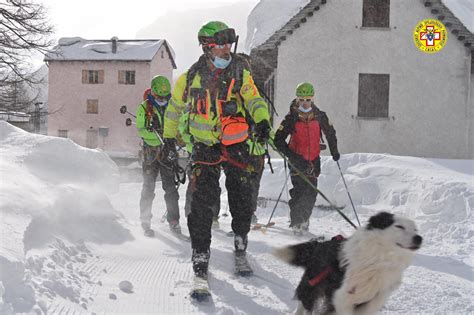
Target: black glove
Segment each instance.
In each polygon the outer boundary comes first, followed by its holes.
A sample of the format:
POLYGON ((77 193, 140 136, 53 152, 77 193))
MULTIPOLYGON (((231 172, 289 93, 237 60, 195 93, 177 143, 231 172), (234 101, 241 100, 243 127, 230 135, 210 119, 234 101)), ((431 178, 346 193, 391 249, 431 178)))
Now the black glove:
POLYGON ((166 138, 162 141, 164 141, 162 149, 162 156, 161 161, 166 164, 168 165, 172 165, 177 162, 178 158, 178 156, 176 148, 176 139, 172 138, 166 138))
POLYGON ((337 151, 332 154, 333 160, 337 162, 340 158, 340 155, 338 151, 337 151))
POLYGON ((261 121, 255 125, 255 129, 254 129, 257 142, 264 143, 269 139, 270 135, 271 128, 269 123, 267 120, 263 120, 261 121))

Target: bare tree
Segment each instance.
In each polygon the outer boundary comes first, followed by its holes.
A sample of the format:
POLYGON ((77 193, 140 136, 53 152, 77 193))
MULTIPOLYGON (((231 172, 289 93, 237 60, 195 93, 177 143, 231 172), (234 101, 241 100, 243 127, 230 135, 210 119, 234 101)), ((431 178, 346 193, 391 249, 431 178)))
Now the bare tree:
POLYGON ((33 96, 29 101, 21 96, 21 90, 25 90, 25 84, 34 84, 39 82, 34 72, 30 70, 28 60, 34 52, 46 53, 52 42, 49 38, 53 31, 53 29, 48 20, 45 8, 42 4, 35 3, 31 0, 0 0, 0 107, 7 108, 12 107, 25 108, 28 103, 33 104, 35 100, 33 96))
POLYGON ((0 82, 5 80, 14 81, 19 79, 24 80, 29 78, 29 73, 26 72, 25 61, 35 51, 39 51, 45 53, 47 49, 53 43, 47 38, 52 34, 53 30, 47 18, 45 8, 40 4, 34 3, 30 0, 6 0, 6 2, 0 2, 0 62, 0 82))

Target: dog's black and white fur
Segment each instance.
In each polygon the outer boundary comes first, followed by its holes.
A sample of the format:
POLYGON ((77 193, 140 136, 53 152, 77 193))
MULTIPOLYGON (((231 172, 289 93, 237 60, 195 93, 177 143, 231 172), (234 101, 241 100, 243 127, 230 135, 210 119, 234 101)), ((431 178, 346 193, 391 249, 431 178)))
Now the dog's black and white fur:
POLYGON ((319 242, 314 240, 276 250, 275 254, 280 258, 293 265, 304 267, 305 271, 296 291, 296 298, 300 301, 296 314, 370 315, 375 313, 382 308, 390 295, 401 283, 403 271, 410 265, 414 251, 418 249, 422 242, 422 237, 418 235, 415 223, 411 220, 385 212, 381 212, 370 218, 368 225, 364 228, 360 228, 349 238, 335 237, 329 241, 319 242))

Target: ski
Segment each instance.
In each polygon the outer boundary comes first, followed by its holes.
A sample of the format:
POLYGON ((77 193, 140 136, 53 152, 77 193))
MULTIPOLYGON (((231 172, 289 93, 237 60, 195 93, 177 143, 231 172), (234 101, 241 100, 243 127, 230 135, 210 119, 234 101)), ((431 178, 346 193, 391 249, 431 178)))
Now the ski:
POLYGON ((172 229, 171 233, 172 235, 181 240, 185 241, 190 242, 190 236, 185 235, 180 232, 174 231, 172 229))
POLYGON ((207 302, 211 296, 207 279, 206 279, 202 277, 194 276, 193 283, 193 288, 191 291, 190 295, 192 299, 198 302, 207 302))
POLYGON ((234 258, 235 256, 235 271, 236 275, 244 277, 248 277, 253 275, 253 271, 247 259, 246 254, 245 252, 241 253, 236 252, 234 258))
POLYGON ((263 224, 259 223, 254 224, 251 228, 253 230, 259 230, 263 228, 266 228, 271 227, 275 225, 275 222, 272 221, 267 224, 263 224))

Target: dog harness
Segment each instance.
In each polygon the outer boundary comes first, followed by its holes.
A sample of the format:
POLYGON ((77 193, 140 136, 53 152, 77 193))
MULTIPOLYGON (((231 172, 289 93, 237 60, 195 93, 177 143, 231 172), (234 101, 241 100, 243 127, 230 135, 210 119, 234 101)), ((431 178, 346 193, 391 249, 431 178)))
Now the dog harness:
MULTIPOLYGON (((308 284, 313 287, 317 285, 321 282, 328 277, 328 276, 333 270, 331 266, 329 266, 324 269, 324 270, 314 277, 308 280, 308 284)), ((347 239, 341 235, 336 235, 330 240, 333 240, 341 242, 347 239)))

